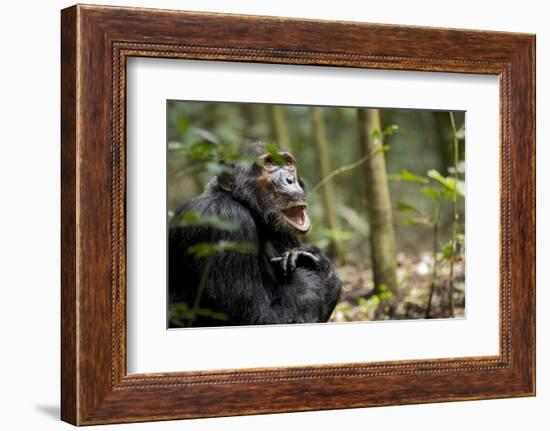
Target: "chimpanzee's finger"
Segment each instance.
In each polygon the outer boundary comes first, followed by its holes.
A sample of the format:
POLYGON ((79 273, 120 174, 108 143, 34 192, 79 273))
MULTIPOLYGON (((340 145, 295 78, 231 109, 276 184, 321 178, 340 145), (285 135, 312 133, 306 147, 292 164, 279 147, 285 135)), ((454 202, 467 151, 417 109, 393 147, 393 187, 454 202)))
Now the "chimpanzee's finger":
POLYGON ((320 259, 311 253, 310 252, 302 251, 301 250, 300 255, 308 258, 313 262, 314 266, 318 269, 319 267, 320 259))
POLYGON ((282 270, 285 277, 287 275, 288 263, 290 253, 287 250, 282 256, 282 262, 281 260, 282 270))
POLYGON ((290 253, 289 260, 288 271, 293 272, 296 268, 296 263, 298 258, 300 254, 298 251, 293 251, 290 253))

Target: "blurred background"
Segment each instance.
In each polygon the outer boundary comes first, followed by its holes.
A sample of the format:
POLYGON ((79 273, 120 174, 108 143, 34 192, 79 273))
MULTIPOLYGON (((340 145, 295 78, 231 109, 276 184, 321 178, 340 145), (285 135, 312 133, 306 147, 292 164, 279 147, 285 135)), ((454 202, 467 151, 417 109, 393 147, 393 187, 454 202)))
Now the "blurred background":
POLYGON ((342 297, 331 318, 333 322, 373 320, 465 317, 464 281, 465 113, 429 110, 322 107, 236 103, 167 101, 167 138, 168 142, 167 173, 169 219, 178 206, 202 193, 207 182, 229 165, 241 162, 247 146, 261 141, 269 152, 285 148, 296 157, 298 171, 308 187, 308 212, 313 227, 302 240, 316 245, 332 258, 344 283, 342 297))

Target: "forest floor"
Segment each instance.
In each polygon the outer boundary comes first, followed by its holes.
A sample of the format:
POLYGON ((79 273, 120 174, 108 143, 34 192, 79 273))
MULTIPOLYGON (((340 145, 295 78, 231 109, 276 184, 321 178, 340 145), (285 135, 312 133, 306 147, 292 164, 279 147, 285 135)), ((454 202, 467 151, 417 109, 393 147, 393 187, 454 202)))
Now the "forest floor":
MULTIPOLYGON (((397 257, 398 263, 397 275, 399 284, 399 291, 394 297, 381 303, 378 297, 373 295, 373 277, 370 265, 359 263, 348 263, 337 266, 337 272, 343 281, 343 288, 340 300, 330 320, 332 322, 343 322, 373 320, 387 320, 422 319, 426 318, 431 287, 434 261, 433 253, 422 253, 412 256, 399 252, 397 257)), ((437 266, 438 275, 434 284, 430 318, 452 318, 449 298, 450 264, 446 262, 439 262, 437 266)), ((456 262, 453 269, 454 275, 453 301, 454 305, 454 317, 464 317, 465 298, 464 285, 464 262, 456 262)))

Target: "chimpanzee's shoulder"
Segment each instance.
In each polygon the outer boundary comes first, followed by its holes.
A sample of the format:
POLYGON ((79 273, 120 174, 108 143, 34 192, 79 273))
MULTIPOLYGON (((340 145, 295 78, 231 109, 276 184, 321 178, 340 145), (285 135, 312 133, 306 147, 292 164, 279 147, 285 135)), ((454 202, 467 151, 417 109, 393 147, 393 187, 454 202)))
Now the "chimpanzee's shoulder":
POLYGON ((193 212, 203 216, 216 216, 224 220, 230 220, 238 223, 239 227, 240 236, 246 236, 247 241, 257 237, 256 228, 256 224, 249 210, 245 205, 234 198, 231 194, 221 190, 209 190, 179 207, 175 212, 174 219, 181 217, 186 212, 193 212))

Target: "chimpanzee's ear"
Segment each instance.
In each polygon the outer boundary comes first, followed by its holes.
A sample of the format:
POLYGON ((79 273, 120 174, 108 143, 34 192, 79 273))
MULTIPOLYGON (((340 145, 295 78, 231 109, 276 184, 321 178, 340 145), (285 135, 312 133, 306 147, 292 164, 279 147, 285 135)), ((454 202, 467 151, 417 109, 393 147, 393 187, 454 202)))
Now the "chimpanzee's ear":
POLYGON ((221 189, 226 191, 229 192, 233 192, 234 186, 234 176, 232 173, 224 172, 217 176, 218 184, 221 189))

